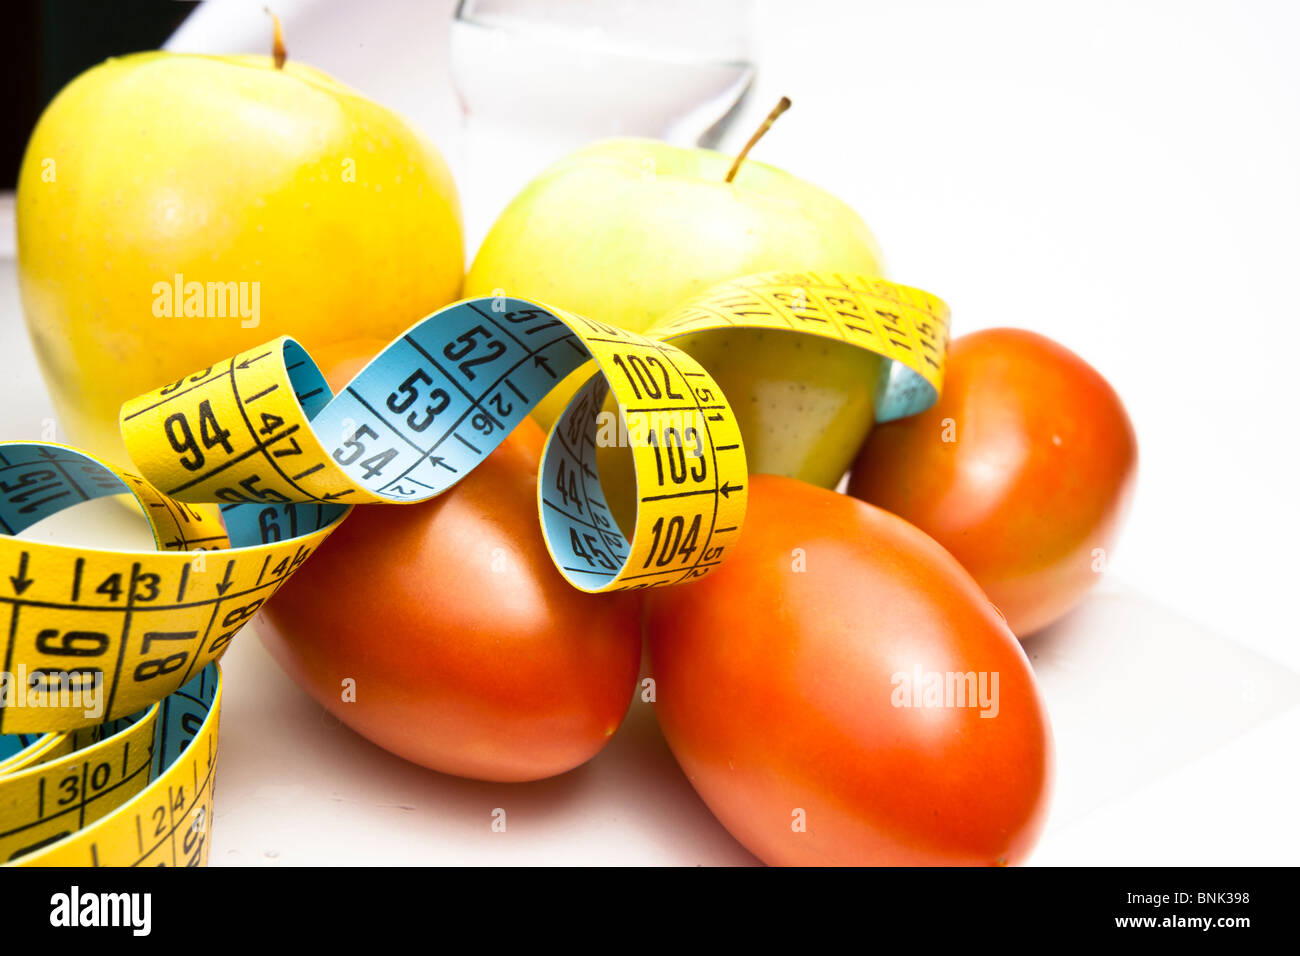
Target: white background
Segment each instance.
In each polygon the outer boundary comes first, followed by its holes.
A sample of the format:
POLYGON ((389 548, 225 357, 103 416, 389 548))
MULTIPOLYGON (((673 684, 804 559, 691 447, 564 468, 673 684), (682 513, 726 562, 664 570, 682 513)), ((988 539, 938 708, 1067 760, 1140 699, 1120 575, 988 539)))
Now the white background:
MULTIPOLYGON (((832 190, 861 212, 882 242, 893 278, 938 292, 953 308, 956 333, 999 324, 1029 327, 1054 336, 1098 366, 1125 399, 1138 431, 1142 459, 1135 505, 1106 585, 1081 611, 1028 647, 1044 685, 1058 740, 1059 783, 1051 821, 1034 863, 1298 863, 1300 649, 1294 615, 1297 569, 1295 358, 1300 341, 1294 280, 1300 257, 1300 59, 1294 55, 1300 7, 1283 3, 874 2, 757 4, 758 86, 723 148, 735 148, 781 93, 795 102, 754 155, 832 190)), ((586 767, 550 782, 509 788, 452 779, 400 762, 337 725, 279 672, 249 632, 230 651, 212 863, 477 862, 732 863, 753 861, 712 819, 675 767, 645 708, 637 705, 608 750, 586 767), (490 833, 490 811, 507 809, 508 833, 490 833)), ((450 2, 349 4, 281 3, 291 52, 408 115, 458 164, 461 130, 445 61, 450 2)), ((48 406, 22 329, 9 247, 0 274, 0 344, 5 354, 3 438, 37 438, 48 406)), ((260 3, 222 3, 200 11, 173 41, 174 49, 264 51, 260 3)), ((467 208, 467 233, 481 236, 495 211, 482 202, 467 208)))

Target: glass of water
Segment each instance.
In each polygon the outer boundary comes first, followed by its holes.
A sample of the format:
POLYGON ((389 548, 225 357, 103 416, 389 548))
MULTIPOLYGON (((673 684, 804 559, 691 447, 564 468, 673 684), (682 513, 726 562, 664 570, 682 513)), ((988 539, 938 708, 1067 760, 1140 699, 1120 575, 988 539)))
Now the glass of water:
POLYGON ((650 137, 685 146, 716 146, 753 84, 750 0, 461 0, 450 31, 450 70, 462 113, 463 131, 458 170, 466 211, 467 232, 473 249, 497 213, 525 183, 555 159, 590 141, 612 137, 650 137))

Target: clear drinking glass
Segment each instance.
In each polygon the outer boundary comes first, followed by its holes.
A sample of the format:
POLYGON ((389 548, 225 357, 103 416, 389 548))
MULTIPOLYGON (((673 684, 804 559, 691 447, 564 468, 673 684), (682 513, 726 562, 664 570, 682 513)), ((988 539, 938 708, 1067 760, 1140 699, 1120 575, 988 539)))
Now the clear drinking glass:
POLYGON ((458 169, 471 251, 492 220, 520 187, 556 158, 588 142, 608 137, 635 136, 656 138, 681 145, 716 145, 752 86, 755 70, 751 59, 750 0, 461 0, 450 33, 450 66, 464 124, 458 169))

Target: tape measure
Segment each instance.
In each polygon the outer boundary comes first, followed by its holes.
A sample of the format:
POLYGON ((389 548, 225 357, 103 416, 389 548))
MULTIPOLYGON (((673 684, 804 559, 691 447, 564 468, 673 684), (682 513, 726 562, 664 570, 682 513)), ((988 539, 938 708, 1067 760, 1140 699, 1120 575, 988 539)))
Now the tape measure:
POLYGON ((557 567, 575 588, 595 592, 671 585, 705 575, 724 560, 742 527, 748 478, 737 418, 710 373, 669 341, 679 335, 735 327, 784 328, 847 342, 894 360, 878 409, 881 420, 921 411, 937 398, 946 350, 948 310, 933 296, 884 281, 774 272, 721 286, 644 336, 523 299, 502 296, 457 302, 419 322, 375 357, 336 397, 306 350, 287 336, 244 352, 124 403, 120 417, 124 443, 142 477, 121 472, 76 449, 40 443, 0 443, 0 566, 10 567, 11 594, 0 594, 9 634, 0 707, 0 859, 47 864, 206 863, 220 691, 218 659, 240 629, 357 504, 418 502, 441 494, 475 468, 557 383, 584 367, 587 376, 547 437, 539 475, 538 505, 542 532, 557 567), (33 542, 12 537, 37 521, 80 501, 126 493, 134 496, 153 529, 157 552, 116 552, 33 542), (611 519, 594 452, 610 432, 630 438, 637 506, 633 532, 626 537, 611 519), (619 409, 616 424, 601 418, 608 399, 619 409))
POLYGON ((164 496, 147 482, 69 447, 35 442, 0 443, 0 566, 11 569, 0 599, 0 624, 7 635, 0 681, 0 860, 49 865, 195 864, 205 862, 221 677, 216 662, 237 632, 337 524, 349 509, 340 505, 294 505, 300 536, 274 543, 226 532, 214 515, 164 496), (121 552, 24 540, 13 537, 38 521, 82 501, 129 494, 141 508, 159 551, 121 552))

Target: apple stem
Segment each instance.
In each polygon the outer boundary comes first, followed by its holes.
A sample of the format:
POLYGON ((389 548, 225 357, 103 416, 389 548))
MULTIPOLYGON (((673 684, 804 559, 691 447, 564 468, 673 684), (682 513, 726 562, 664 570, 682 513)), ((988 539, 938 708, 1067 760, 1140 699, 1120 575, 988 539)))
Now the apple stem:
POLYGON ((725 182, 732 182, 741 165, 754 145, 765 135, 779 116, 791 107, 791 100, 783 95, 779 101, 760 126, 754 133, 734 160, 725 178, 725 182))
POLYGON ((268 6, 264 6, 264 11, 271 17, 273 24, 273 42, 272 53, 274 65, 277 70, 281 70, 287 58, 287 51, 284 41, 282 24, 280 19, 268 6))

